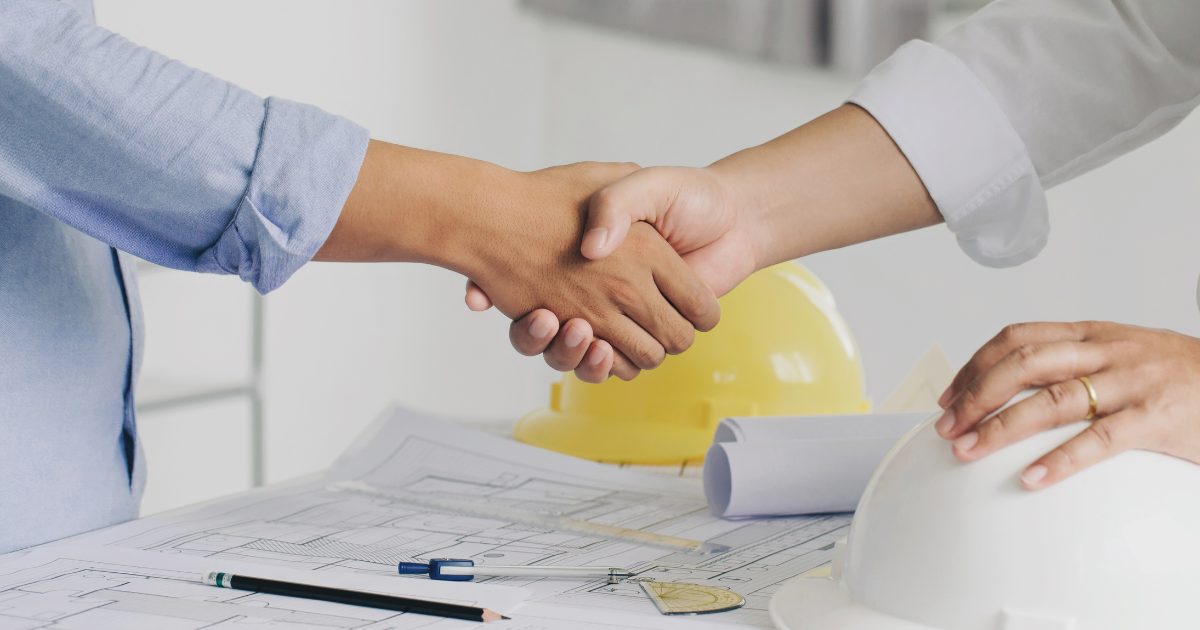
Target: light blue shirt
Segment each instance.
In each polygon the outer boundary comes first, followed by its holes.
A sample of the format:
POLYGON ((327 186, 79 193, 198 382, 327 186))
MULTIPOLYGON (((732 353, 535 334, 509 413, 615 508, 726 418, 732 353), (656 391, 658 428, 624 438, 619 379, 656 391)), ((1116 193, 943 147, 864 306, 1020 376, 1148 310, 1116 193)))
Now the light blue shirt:
POLYGON ((135 517, 145 475, 137 437, 132 398, 142 349, 142 324, 132 255, 181 270, 238 275, 264 293, 278 287, 315 254, 329 234, 354 183, 366 151, 368 132, 350 122, 307 105, 256 95, 136 45, 94 24, 90 0, 0 0, 0 553, 110 525, 135 517))

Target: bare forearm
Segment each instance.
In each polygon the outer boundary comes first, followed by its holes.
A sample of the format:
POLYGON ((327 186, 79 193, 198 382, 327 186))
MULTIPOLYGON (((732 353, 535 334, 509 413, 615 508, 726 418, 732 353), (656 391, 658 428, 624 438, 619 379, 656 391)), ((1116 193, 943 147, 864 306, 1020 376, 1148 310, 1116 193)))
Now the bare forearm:
POLYGON ((759 247, 759 268, 814 253, 941 223, 942 217, 915 171, 884 129, 865 111, 853 105, 844 105, 770 142, 738 152, 707 167, 726 185, 731 199, 750 217, 748 228, 759 247))
POLYGON ((314 259, 321 261, 356 262, 419 262, 437 265, 468 275, 472 270, 466 231, 479 223, 467 221, 465 215, 486 213, 505 203, 507 197, 520 195, 521 174, 489 163, 456 156, 420 150, 372 140, 356 183, 332 232, 314 259))

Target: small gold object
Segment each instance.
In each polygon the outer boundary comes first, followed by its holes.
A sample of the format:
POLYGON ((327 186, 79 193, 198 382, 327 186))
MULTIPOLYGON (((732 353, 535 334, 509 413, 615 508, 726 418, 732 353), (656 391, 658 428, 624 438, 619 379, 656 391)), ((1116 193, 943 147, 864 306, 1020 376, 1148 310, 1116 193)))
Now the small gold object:
POLYGON ((744 598, 738 594, 728 590, 711 586, 674 582, 639 581, 640 585, 663 615, 688 615, 721 612, 739 608, 745 604, 744 598))
POLYGON ((1097 412, 1098 402, 1096 392, 1088 377, 1084 376, 1079 376, 1078 380, 1083 383, 1087 391, 1089 399, 1089 410, 1084 420, 1093 420, 1095 417, 1097 412))

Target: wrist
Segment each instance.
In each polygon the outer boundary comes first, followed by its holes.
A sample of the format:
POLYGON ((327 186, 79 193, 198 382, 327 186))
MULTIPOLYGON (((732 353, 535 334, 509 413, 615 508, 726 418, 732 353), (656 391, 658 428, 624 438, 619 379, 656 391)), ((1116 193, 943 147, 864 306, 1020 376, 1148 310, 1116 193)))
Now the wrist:
MULTIPOLYGON (((435 265, 474 279, 487 270, 496 256, 505 254, 495 247, 507 241, 504 232, 512 227, 504 219, 512 214, 511 210, 527 197, 527 187, 523 174, 486 162, 453 157, 455 163, 439 166, 436 191, 427 201, 412 209, 412 228, 398 235, 398 247, 410 256, 405 260, 435 265)), ((427 182, 435 178, 431 172, 427 182)))
POLYGON ((316 260, 366 262, 417 262, 435 265, 468 275, 481 266, 479 244, 489 242, 486 220, 495 214, 495 206, 520 193, 523 184, 519 173, 485 162, 372 141, 355 185, 330 236, 316 256, 316 260))
POLYGON ((718 173, 755 249, 757 269, 796 258, 938 223, 942 219, 919 177, 887 133, 864 109, 846 104, 770 142, 734 154, 708 167, 718 173))
POLYGON ((761 179, 761 173, 756 173, 754 155, 745 156, 743 151, 702 169, 711 180, 718 201, 734 219, 737 231, 745 235, 753 256, 753 272, 790 259, 781 256, 780 226, 773 223, 772 211, 773 205, 761 179))

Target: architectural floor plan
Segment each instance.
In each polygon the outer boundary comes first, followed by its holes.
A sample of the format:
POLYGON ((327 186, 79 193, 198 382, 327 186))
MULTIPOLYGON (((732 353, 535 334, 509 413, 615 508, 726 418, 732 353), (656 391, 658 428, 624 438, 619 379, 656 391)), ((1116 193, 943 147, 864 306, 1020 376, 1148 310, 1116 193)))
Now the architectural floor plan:
MULTIPOLYGON (((36 552, 16 561, 0 564, 0 630, 132 630, 233 630, 253 627, 265 630, 395 630, 432 627, 470 627, 476 624, 382 610, 211 587, 203 584, 196 569, 200 566, 194 559, 176 560, 139 552, 100 552, 70 547, 58 550, 36 552)), ((481 591, 440 589, 445 594, 458 595, 456 602, 480 606, 471 596, 483 594, 497 605, 510 610, 518 605, 524 594, 512 589, 481 591)), ((297 574, 275 570, 267 572, 274 578, 284 579, 297 574)), ((394 584, 374 578, 374 585, 394 588, 394 584)), ((371 591, 371 582, 355 581, 371 591)), ((420 592, 434 592, 424 588, 420 592)))
MULTIPOLYGON (((429 580, 396 575, 396 563, 439 557, 468 558, 482 564, 621 566, 663 581, 684 581, 727 588, 747 598, 744 609, 720 614, 720 621, 770 628, 765 605, 780 584, 830 560, 832 543, 847 533, 849 514, 736 521, 712 517, 698 488, 686 482, 597 465, 395 409, 323 479, 273 491, 255 493, 183 513, 143 519, 105 531, 90 540, 119 548, 300 569, 385 575, 397 580, 429 580), (621 532, 650 532, 667 541, 702 541, 709 544, 708 553, 694 553, 671 545, 647 546, 621 532), (548 517, 579 525, 566 531, 544 526, 548 517)), ((637 585, 522 578, 489 578, 485 584, 529 587, 537 603, 659 615, 637 585)))

